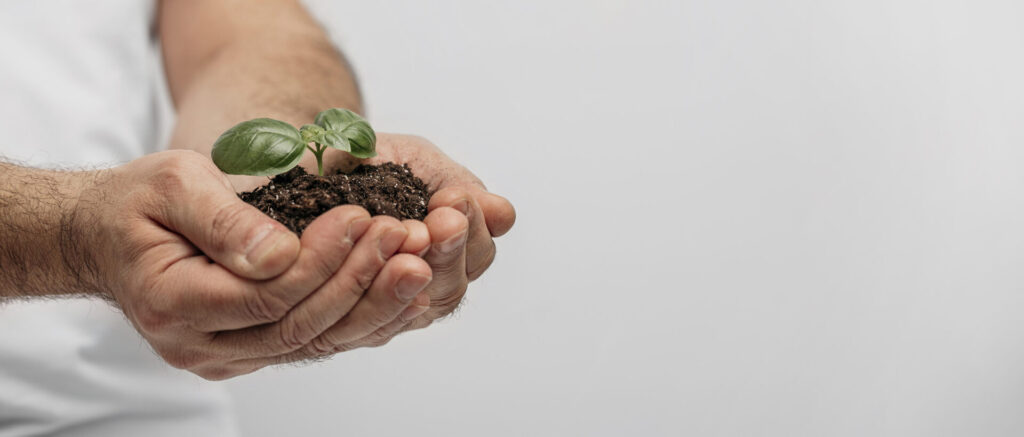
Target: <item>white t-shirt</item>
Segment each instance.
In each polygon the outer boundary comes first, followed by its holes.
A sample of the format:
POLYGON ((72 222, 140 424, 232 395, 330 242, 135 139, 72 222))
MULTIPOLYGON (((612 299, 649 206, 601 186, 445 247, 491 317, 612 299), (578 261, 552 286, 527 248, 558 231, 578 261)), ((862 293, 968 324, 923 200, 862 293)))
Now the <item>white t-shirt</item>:
MULTIPOLYGON (((112 166, 161 149, 167 110, 157 45, 153 35, 154 2, 139 0, 12 0, 0 2, 0 133, 0 156, 32 166, 112 166)), ((101 436, 122 435, 172 436, 203 435, 231 436, 237 434, 226 391, 220 386, 164 364, 119 312, 99 300, 74 299, 0 304, 0 436, 47 435, 101 436)))

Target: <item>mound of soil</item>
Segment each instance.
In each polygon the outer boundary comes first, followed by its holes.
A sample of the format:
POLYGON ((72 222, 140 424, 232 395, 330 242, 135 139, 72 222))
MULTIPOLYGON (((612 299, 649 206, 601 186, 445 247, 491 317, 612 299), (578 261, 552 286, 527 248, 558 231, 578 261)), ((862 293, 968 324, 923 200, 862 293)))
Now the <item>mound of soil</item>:
POLYGON ((274 176, 268 184, 240 194, 242 200, 254 206, 300 235, 305 228, 318 216, 336 206, 348 204, 360 205, 369 211, 371 215, 387 215, 400 219, 410 219, 423 220, 426 216, 430 194, 425 183, 411 172, 407 165, 386 163, 379 165, 361 165, 348 174, 339 172, 322 177, 310 174, 298 166, 285 173, 274 176))

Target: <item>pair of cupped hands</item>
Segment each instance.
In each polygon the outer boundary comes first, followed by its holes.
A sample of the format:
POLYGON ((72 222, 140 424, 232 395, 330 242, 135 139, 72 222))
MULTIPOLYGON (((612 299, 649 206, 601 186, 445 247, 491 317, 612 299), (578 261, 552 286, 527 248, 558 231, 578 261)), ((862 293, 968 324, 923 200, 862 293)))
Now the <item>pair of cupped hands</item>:
POLYGON ((435 191, 425 221, 399 220, 385 216, 371 217, 364 208, 349 205, 337 207, 318 217, 299 237, 236 196, 236 187, 207 157, 191 151, 168 151, 149 155, 113 169, 79 204, 101 206, 93 215, 94 228, 86 232, 105 253, 93 253, 99 283, 158 354, 172 366, 188 370, 206 379, 219 380, 249 373, 269 365, 314 359, 361 347, 382 345, 401 332, 425 327, 457 308, 470 282, 480 276, 495 258, 494 238, 508 232, 515 220, 515 211, 507 199, 488 192, 478 178, 420 137, 379 133, 375 163, 389 161, 407 165, 435 191))

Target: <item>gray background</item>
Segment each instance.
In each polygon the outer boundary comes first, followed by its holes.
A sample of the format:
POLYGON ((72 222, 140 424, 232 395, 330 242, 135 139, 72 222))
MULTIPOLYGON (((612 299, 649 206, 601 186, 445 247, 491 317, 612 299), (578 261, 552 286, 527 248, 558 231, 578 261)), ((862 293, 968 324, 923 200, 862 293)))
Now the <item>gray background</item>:
POLYGON ((374 125, 380 130, 417 133, 432 139, 518 206, 519 220, 512 233, 499 241, 499 257, 489 272, 473 285, 459 317, 393 341, 388 347, 346 353, 323 365, 265 371, 230 382, 245 435, 394 435, 511 436, 523 435, 1024 436, 1024 274, 1022 254, 1024 211, 1024 84, 1024 5, 1018 0, 881 0, 549 1, 321 1, 308 2, 343 46, 360 72, 374 125))

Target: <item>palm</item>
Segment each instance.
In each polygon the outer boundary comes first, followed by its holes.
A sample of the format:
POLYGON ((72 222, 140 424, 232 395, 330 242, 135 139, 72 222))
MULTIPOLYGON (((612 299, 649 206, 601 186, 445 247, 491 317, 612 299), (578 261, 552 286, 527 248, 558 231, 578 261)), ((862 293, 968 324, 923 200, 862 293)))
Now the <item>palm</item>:
MULTIPOLYGON (((378 156, 360 161, 341 151, 329 150, 324 156, 325 173, 351 170, 360 163, 377 164, 388 162, 408 165, 414 174, 426 183, 432 195, 429 208, 431 212, 425 220, 432 242, 431 249, 423 255, 433 271, 433 280, 426 290, 431 299, 431 310, 407 324, 376 332, 371 339, 355 343, 352 347, 382 344, 401 331, 425 327, 436 319, 452 312, 459 303, 470 281, 480 276, 494 259, 495 247, 492 237, 500 236, 511 228, 515 220, 515 210, 506 199, 488 192, 481 181, 471 172, 448 157, 436 146, 424 138, 408 135, 378 133, 376 147, 378 156), (445 254, 436 250, 446 242, 456 239, 462 234, 463 242, 455 252, 445 254)), ((237 190, 250 189, 266 183, 266 178, 240 177, 245 179, 232 181, 237 190)), ((316 162, 309 153, 300 164, 309 171, 316 172, 316 162)))

